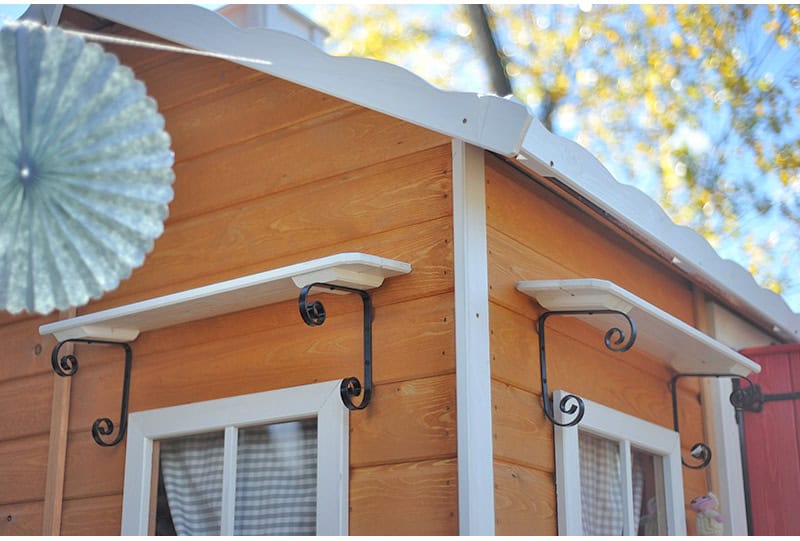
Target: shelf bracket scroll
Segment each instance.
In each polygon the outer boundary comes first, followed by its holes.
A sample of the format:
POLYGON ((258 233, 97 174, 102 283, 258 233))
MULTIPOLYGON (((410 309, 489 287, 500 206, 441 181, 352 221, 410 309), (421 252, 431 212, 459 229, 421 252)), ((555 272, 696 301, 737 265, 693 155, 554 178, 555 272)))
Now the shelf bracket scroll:
MULTIPOLYGON (((743 387, 739 385, 735 386, 729 397, 730 402, 737 412, 741 411, 760 412, 763 406, 764 400, 760 386, 745 376, 734 374, 700 373, 688 373, 684 374, 677 374, 672 377, 669 385, 672 396, 673 422, 675 431, 679 433, 679 420, 677 400, 677 381, 684 377, 721 377, 736 378, 739 382, 746 381, 747 385, 743 387)), ((711 449, 707 444, 700 442, 691 446, 690 455, 699 462, 695 464, 687 463, 682 457, 682 464, 686 467, 692 469, 703 469, 710 464, 712 457, 711 449)))
POLYGON ((572 394, 565 395, 560 401, 558 407, 561 413, 574 417, 570 422, 562 423, 555 419, 547 381, 545 332, 547 319, 553 316, 598 315, 609 314, 621 316, 626 320, 630 329, 629 334, 617 327, 613 327, 606 332, 604 339, 605 347, 611 351, 621 353, 629 350, 635 343, 637 330, 634 320, 623 312, 616 310, 579 310, 547 311, 541 314, 537 321, 539 340, 539 351, 541 382, 544 412, 547 418, 555 425, 562 427, 576 426, 582 419, 585 413, 585 405, 581 398, 572 394))
POLYGON ((365 291, 358 289, 326 283, 315 282, 302 288, 299 298, 299 308, 302 319, 308 326, 320 326, 325 322, 326 316, 325 308, 320 300, 309 302, 308 297, 310 290, 315 287, 358 294, 361 298, 363 305, 363 359, 364 381, 363 385, 357 377, 349 377, 342 380, 340 388, 340 392, 343 403, 349 410, 360 410, 366 408, 371 398, 373 386, 372 377, 372 332, 373 308, 370 295, 365 291), (360 404, 353 403, 353 398, 363 394, 360 404))
POLYGON ((73 354, 69 354, 59 357, 60 351, 65 344, 73 342, 79 342, 87 344, 98 344, 109 345, 123 348, 125 355, 125 362, 119 426, 116 436, 110 441, 103 440, 103 436, 109 436, 113 434, 115 426, 112 420, 106 417, 95 419, 92 428, 92 436, 97 444, 104 447, 116 446, 123 438, 126 432, 132 357, 132 351, 129 344, 109 341, 74 338, 61 341, 56 344, 51 355, 51 362, 53 370, 61 377, 70 377, 75 375, 79 368, 77 357, 73 354))

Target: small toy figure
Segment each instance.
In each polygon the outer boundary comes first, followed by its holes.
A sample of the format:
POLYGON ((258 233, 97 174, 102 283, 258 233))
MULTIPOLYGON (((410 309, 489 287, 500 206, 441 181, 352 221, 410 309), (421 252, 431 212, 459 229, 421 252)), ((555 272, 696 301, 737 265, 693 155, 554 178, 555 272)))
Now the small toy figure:
POLYGON ((721 514, 717 510, 719 503, 717 498, 711 491, 706 495, 692 499, 690 503, 691 509, 697 512, 696 523, 697 535, 723 535, 723 527, 721 514))

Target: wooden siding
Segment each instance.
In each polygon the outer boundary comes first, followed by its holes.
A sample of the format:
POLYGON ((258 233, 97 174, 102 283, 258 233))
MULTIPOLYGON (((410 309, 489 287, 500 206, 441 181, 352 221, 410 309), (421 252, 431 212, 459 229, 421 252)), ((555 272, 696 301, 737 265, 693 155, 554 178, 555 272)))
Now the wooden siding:
MULTIPOLYGON (((176 156, 175 196, 164 232, 142 266, 116 290, 78 310, 79 315, 339 252, 360 251, 412 263, 412 274, 390 280, 374 293, 374 396, 369 409, 351 414, 351 533, 457 533, 457 487, 451 183, 452 169, 449 138, 234 64, 210 59, 107 45, 145 82, 165 118, 176 156)), ((292 301, 146 333, 134 342, 130 410, 134 411, 361 375, 362 320, 360 302, 355 296, 325 298, 329 319, 323 327, 309 328, 303 324, 292 301)), ((7 517, 0 534, 41 534, 53 382, 48 358, 55 341, 38 336, 38 326, 54 318, 1 315, 0 338, 5 344, 0 373, 0 510, 7 517)), ((92 441, 90 427, 97 417, 118 418, 123 359, 117 348, 76 344, 81 372, 72 380, 61 533, 68 535, 111 535, 119 533, 125 447, 101 448, 92 441)), ((102 31, 148 38, 115 25, 102 31)))
MULTIPOLYGON (((538 340, 535 324, 542 308, 515 289, 517 281, 540 279, 595 278, 611 280, 692 325, 693 304, 690 286, 657 261, 652 259, 614 230, 501 161, 487 154, 486 172, 493 419, 494 428, 496 533, 554 535, 557 530, 555 496, 553 428, 543 415, 538 356, 538 340)), ((624 412, 671 429, 672 411, 668 381, 672 374, 663 362, 633 350, 621 355, 604 348, 602 333, 589 326, 568 318, 552 318, 548 323, 548 378, 550 390, 563 389, 624 412)), ((681 382, 679 396, 682 445, 689 447, 693 442, 704 441, 697 382, 681 382)), ((683 469, 686 501, 706 490, 705 473, 683 469)), ((691 532, 694 521, 688 521, 691 532)))

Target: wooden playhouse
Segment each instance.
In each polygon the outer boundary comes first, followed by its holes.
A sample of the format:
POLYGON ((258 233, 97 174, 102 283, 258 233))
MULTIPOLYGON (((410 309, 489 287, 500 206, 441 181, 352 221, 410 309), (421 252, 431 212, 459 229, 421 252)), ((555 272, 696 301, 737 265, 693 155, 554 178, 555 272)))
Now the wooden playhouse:
POLYGON ((396 66, 362 59, 329 57, 309 43, 281 32, 238 28, 217 14, 191 6, 88 5, 30 10, 48 25, 217 53, 227 59, 121 44, 102 44, 133 70, 159 104, 176 155, 174 195, 164 232, 142 266, 116 290, 68 313, 0 317, 0 534, 112 535, 172 531, 193 533, 454 534, 696 533, 689 501, 712 490, 719 497, 725 533, 744 533, 744 495, 731 382, 760 369, 738 349, 796 341, 800 322, 779 297, 758 287, 746 270, 720 258, 696 233, 672 223, 653 201, 632 187, 621 185, 584 149, 543 129, 521 104, 496 97, 439 91, 396 66), (192 477, 202 470, 214 474, 199 489, 192 477), (285 487, 265 497, 270 481, 285 487))

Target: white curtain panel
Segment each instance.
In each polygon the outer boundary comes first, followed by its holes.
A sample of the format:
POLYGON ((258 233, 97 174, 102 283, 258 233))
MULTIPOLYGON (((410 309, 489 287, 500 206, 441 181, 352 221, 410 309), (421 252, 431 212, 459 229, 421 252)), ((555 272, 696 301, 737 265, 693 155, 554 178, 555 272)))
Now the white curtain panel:
MULTIPOLYGON (((234 535, 315 535, 316 527, 317 431, 316 419, 240 429, 238 439, 234 535)), ((173 521, 177 535, 219 535, 221 523, 224 433, 220 432, 203 434, 162 441, 160 449, 162 475, 173 521)))
MULTIPOLYGON (((624 522, 624 502, 619 442, 609 440, 580 431, 579 442, 582 515, 583 534, 590 535, 618 536, 623 534, 624 522)), ((638 525, 641 514, 644 479, 641 461, 644 457, 639 453, 633 453, 633 470, 632 474, 634 523, 638 525)))

